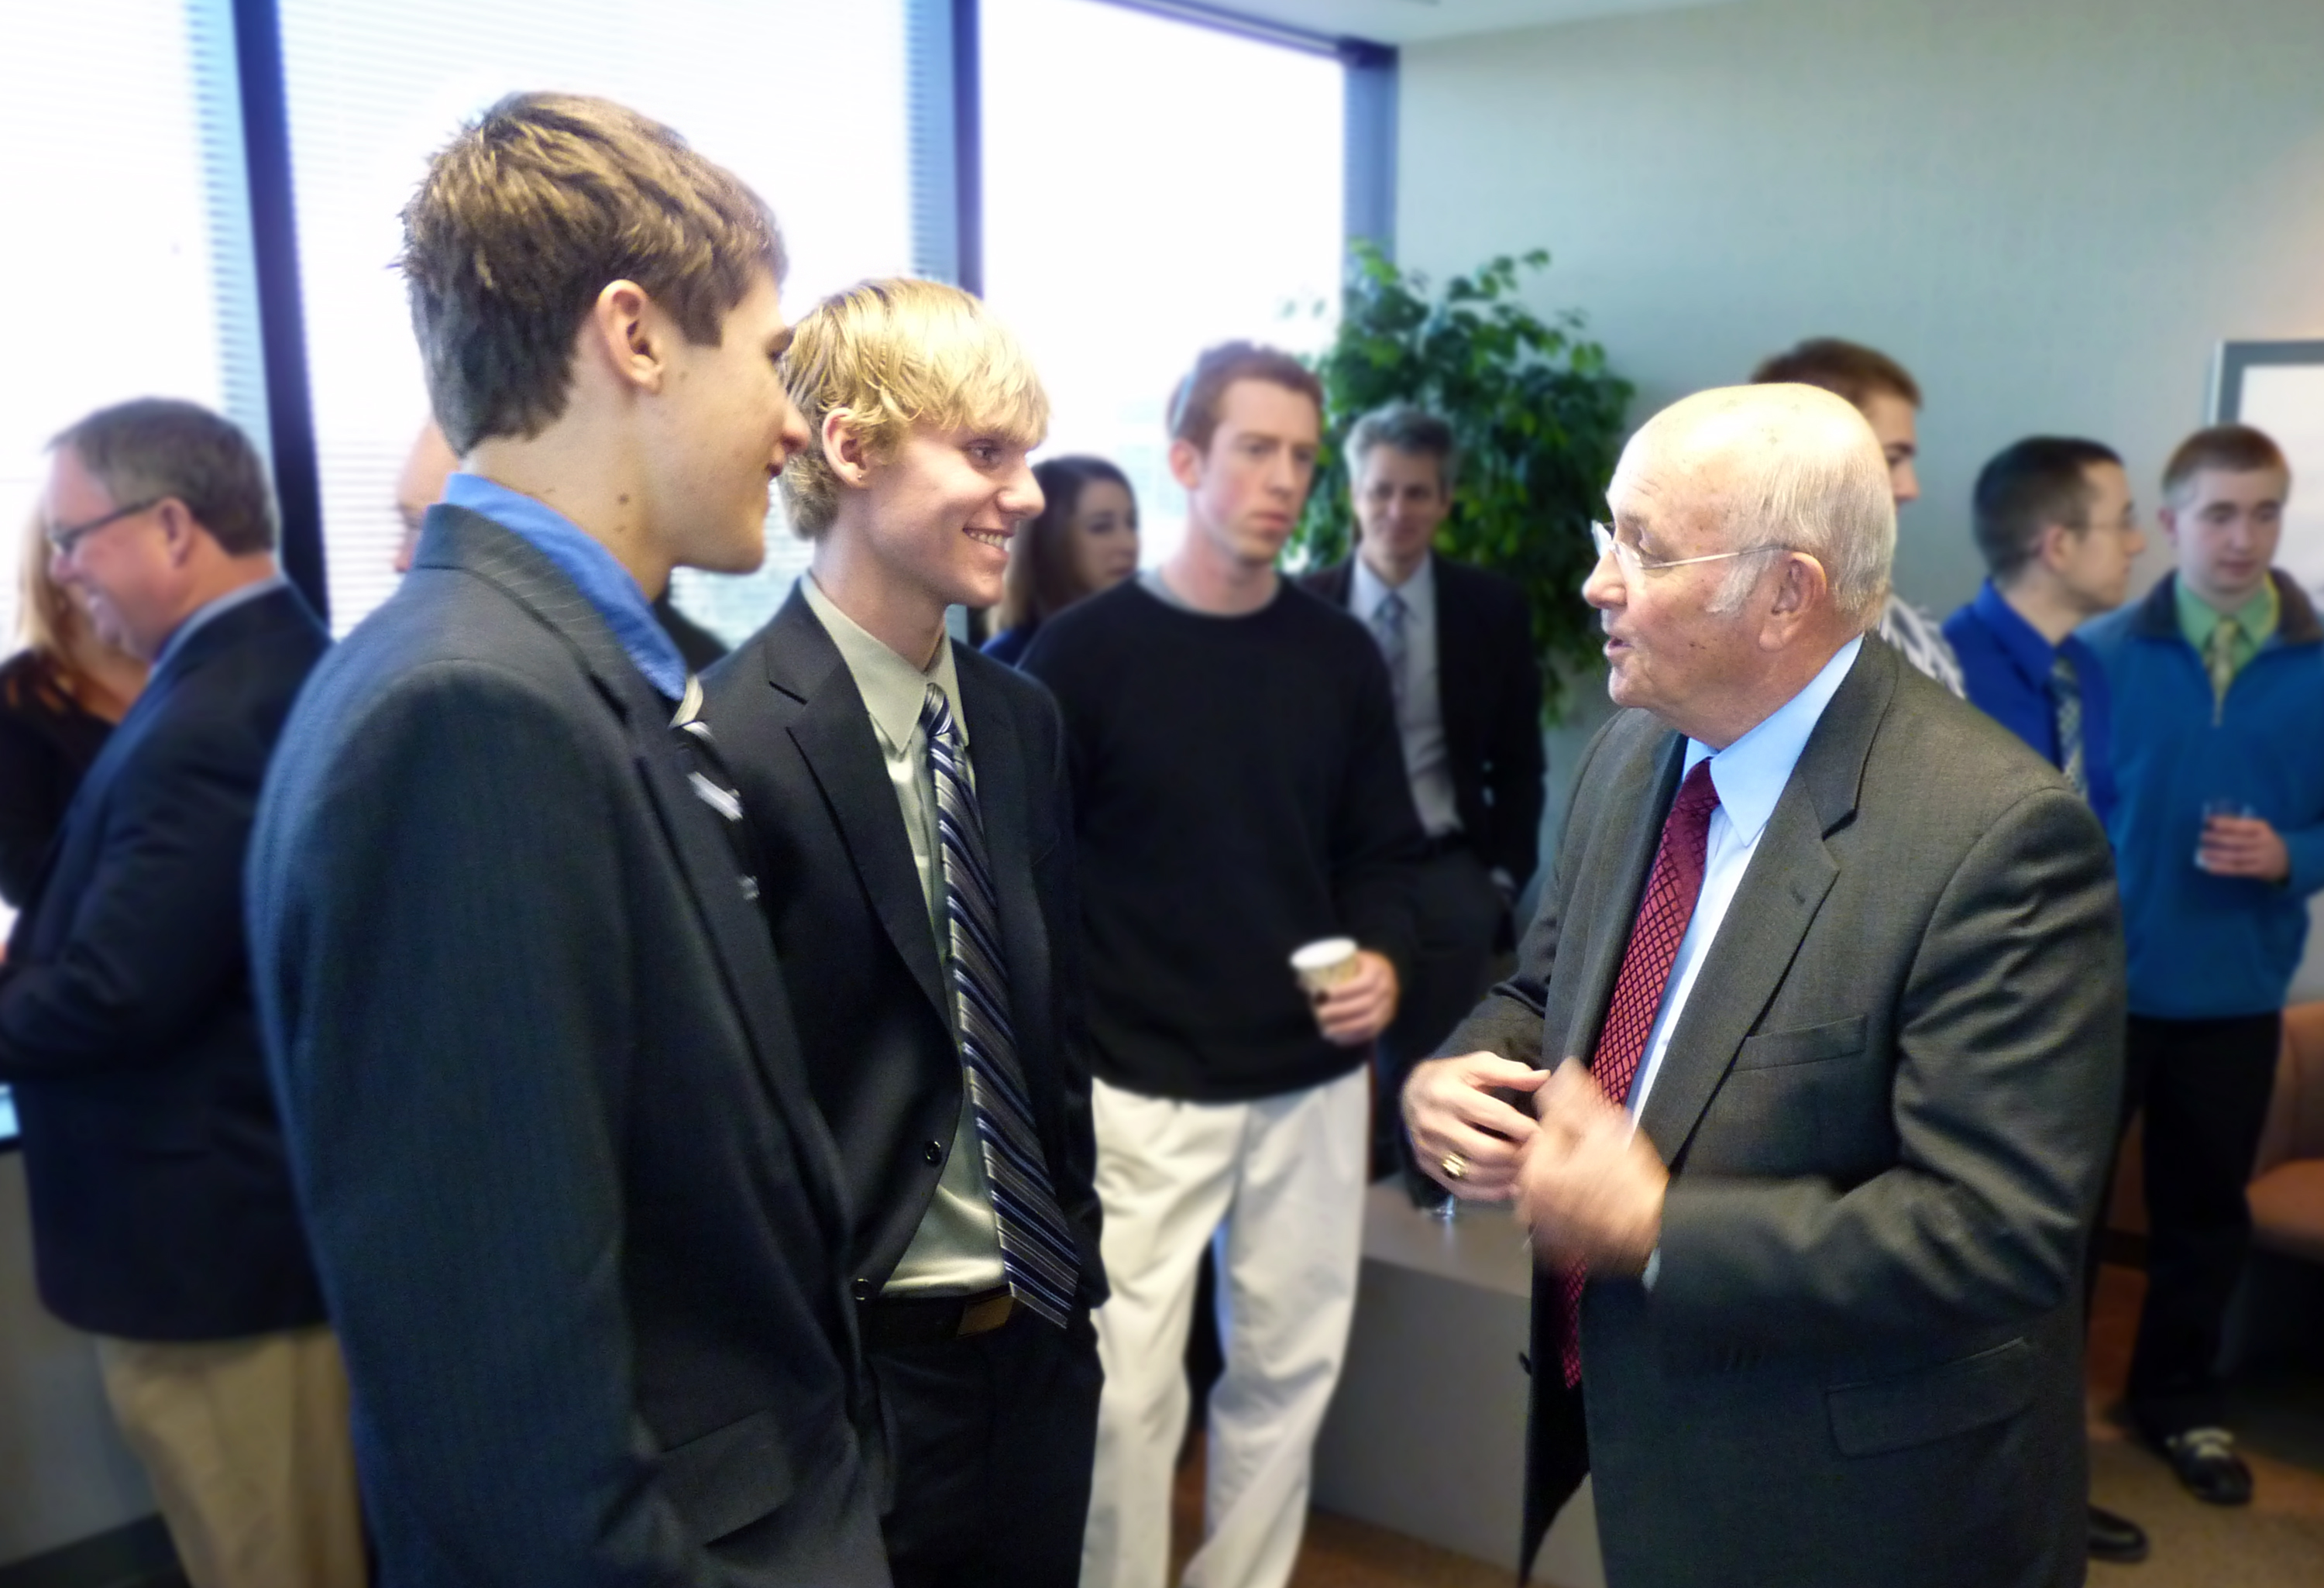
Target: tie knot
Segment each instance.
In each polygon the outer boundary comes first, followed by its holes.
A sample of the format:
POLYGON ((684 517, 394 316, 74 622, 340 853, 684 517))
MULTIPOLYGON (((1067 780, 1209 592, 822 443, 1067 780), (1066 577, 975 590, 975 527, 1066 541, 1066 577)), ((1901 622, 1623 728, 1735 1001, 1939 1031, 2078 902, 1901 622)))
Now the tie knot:
POLYGON ((1399 593, 1392 590, 1387 593, 1375 610, 1375 620, 1391 628, 1400 628, 1409 609, 1399 593))
POLYGON ((932 682, 927 686, 919 725, 930 741, 944 741, 952 738, 954 724, 949 703, 941 687, 932 682))
POLYGON ((2063 691, 2079 692, 2079 672, 2071 658, 2061 651, 2054 655, 2050 676, 2053 687, 2063 691))
POLYGON ((1684 820, 1707 823, 1710 814, 1719 805, 1719 796, 1711 773, 1710 758, 1706 757, 1687 773, 1674 799, 1669 819, 1674 822, 1684 820))

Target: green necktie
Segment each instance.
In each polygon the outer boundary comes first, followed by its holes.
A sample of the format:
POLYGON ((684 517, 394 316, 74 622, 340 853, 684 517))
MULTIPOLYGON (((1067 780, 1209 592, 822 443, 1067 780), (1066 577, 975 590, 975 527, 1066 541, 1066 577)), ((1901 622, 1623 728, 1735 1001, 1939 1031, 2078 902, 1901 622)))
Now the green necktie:
POLYGON ((2072 660, 2061 651, 2054 656, 2050 683, 2050 691, 2053 706, 2060 768, 2073 790, 2087 802, 2090 798, 2083 735, 2082 702, 2078 672, 2072 660))
POLYGON ((2226 697, 2236 675, 2235 645, 2240 634, 2240 625, 2235 617, 2222 617, 2214 628, 2206 648, 2205 660, 2215 697, 2215 726, 2222 720, 2226 697))

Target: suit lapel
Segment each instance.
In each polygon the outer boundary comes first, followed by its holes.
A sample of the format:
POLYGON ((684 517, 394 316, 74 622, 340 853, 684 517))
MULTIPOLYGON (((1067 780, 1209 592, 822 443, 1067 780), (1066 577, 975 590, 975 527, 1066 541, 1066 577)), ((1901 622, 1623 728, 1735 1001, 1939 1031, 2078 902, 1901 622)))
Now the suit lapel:
POLYGON ((1592 1057, 1667 811, 1674 795, 1684 757, 1684 738, 1669 732, 1646 753, 1632 756, 1620 769, 1604 803, 1628 825, 1607 844, 1592 844, 1573 892, 1572 919, 1600 922, 1600 928, 1586 935, 1586 955, 1579 969, 1576 995, 1557 1057, 1575 1057, 1586 1064, 1592 1057))
POLYGON ((1485 673, 1483 660, 1479 652, 1480 629, 1459 611, 1458 572, 1445 559, 1431 554, 1437 656, 1439 707, 1450 764, 1456 767, 1472 766, 1476 762, 1477 714, 1483 703, 1483 690, 1474 683, 1485 673))
MULTIPOLYGON (((997 692, 990 689, 982 669, 962 655, 956 659, 963 708, 970 737, 969 752, 1001 927, 1019 1061, 1029 1067, 1045 1057, 1050 1046, 1038 1034, 1047 1026, 1047 946, 1035 890, 1027 814, 1039 808, 1026 780, 1027 757, 1015 718, 997 692)), ((1038 1085, 1032 1089, 1038 1109, 1052 1089, 1038 1085)))
POLYGON ((889 938, 949 1031, 952 1020, 924 894, 885 762, 866 707, 841 654, 802 596, 795 590, 776 619, 765 650, 770 683, 803 703, 788 732, 822 792, 865 891, 889 938))
POLYGON ((777 1099, 793 1136, 805 1184, 835 1233, 851 1228, 835 1147, 797 1066, 778 1062, 778 1056, 795 1051, 787 997, 761 920, 742 894, 733 854, 680 774, 668 734, 670 708, 645 680, 595 610, 560 571, 532 546, 484 516, 441 505, 432 510, 418 562, 466 568, 495 584, 570 645, 601 696, 621 719, 641 778, 696 903, 706 931, 745 1027, 763 1084, 777 1099))
POLYGON ((1639 1122, 1667 1164, 1677 1159, 1746 1039, 1775 994, 1840 871, 1824 839, 1852 817, 1870 743, 1894 689, 1895 658, 1886 647, 1868 644, 1816 725, 1754 853, 1677 1023, 1639 1122))

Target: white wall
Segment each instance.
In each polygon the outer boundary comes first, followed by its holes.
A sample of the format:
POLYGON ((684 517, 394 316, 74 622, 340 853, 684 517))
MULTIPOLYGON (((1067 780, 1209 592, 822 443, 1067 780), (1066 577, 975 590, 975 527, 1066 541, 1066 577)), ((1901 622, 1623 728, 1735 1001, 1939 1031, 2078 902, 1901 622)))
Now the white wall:
POLYGON ((1689 390, 1743 379, 1757 357, 1812 333, 1848 335, 1894 353, 1925 387, 1923 500, 1903 514, 1897 587, 1941 615, 1973 593, 1981 571, 1968 533, 1967 494, 1981 461, 2020 435, 2085 433, 2123 450, 2147 510, 2170 447, 2201 421, 2211 350, 2220 338, 2324 336, 2324 5, 2315 0, 1743 0, 1739 3, 1408 46, 1402 54, 1398 251, 1406 262, 1440 273, 1539 245, 1556 255, 1538 306, 1583 308, 1618 368, 1641 386, 1634 420, 1689 390))
POLYGON ((0 1154, 0 1566, 92 1536, 152 1514, 155 1507, 139 1466, 114 1433, 88 1339, 58 1323, 42 1308, 34 1290, 30 1231, 21 1155, 0 1154))

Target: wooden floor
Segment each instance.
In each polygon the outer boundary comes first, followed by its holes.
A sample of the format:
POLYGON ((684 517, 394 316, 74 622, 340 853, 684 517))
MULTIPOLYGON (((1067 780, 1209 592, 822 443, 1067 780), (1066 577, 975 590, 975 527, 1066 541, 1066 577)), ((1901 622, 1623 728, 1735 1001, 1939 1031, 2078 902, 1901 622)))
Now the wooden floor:
MULTIPOLYGON (((2205 1506, 2186 1493, 2163 1463, 2122 1427, 2118 1410, 2145 1280, 2136 1270, 2108 1267, 2101 1279, 2088 1359, 2093 1499, 2144 1525, 2154 1546, 2149 1561, 2135 1567, 2093 1565, 2090 1588, 2316 1588, 2324 1583, 2324 1382, 2310 1377, 2264 1379, 2237 1387, 2234 1421, 2257 1482, 2255 1503, 2246 1510, 2205 1506)), ((1355 1520, 1318 1511, 1312 1513, 1292 1588, 1509 1588, 1504 1570, 1355 1520)), ((1196 1437, 1179 1473, 1174 1515, 1173 1582, 1201 1536, 1202 1455, 1196 1437)))

